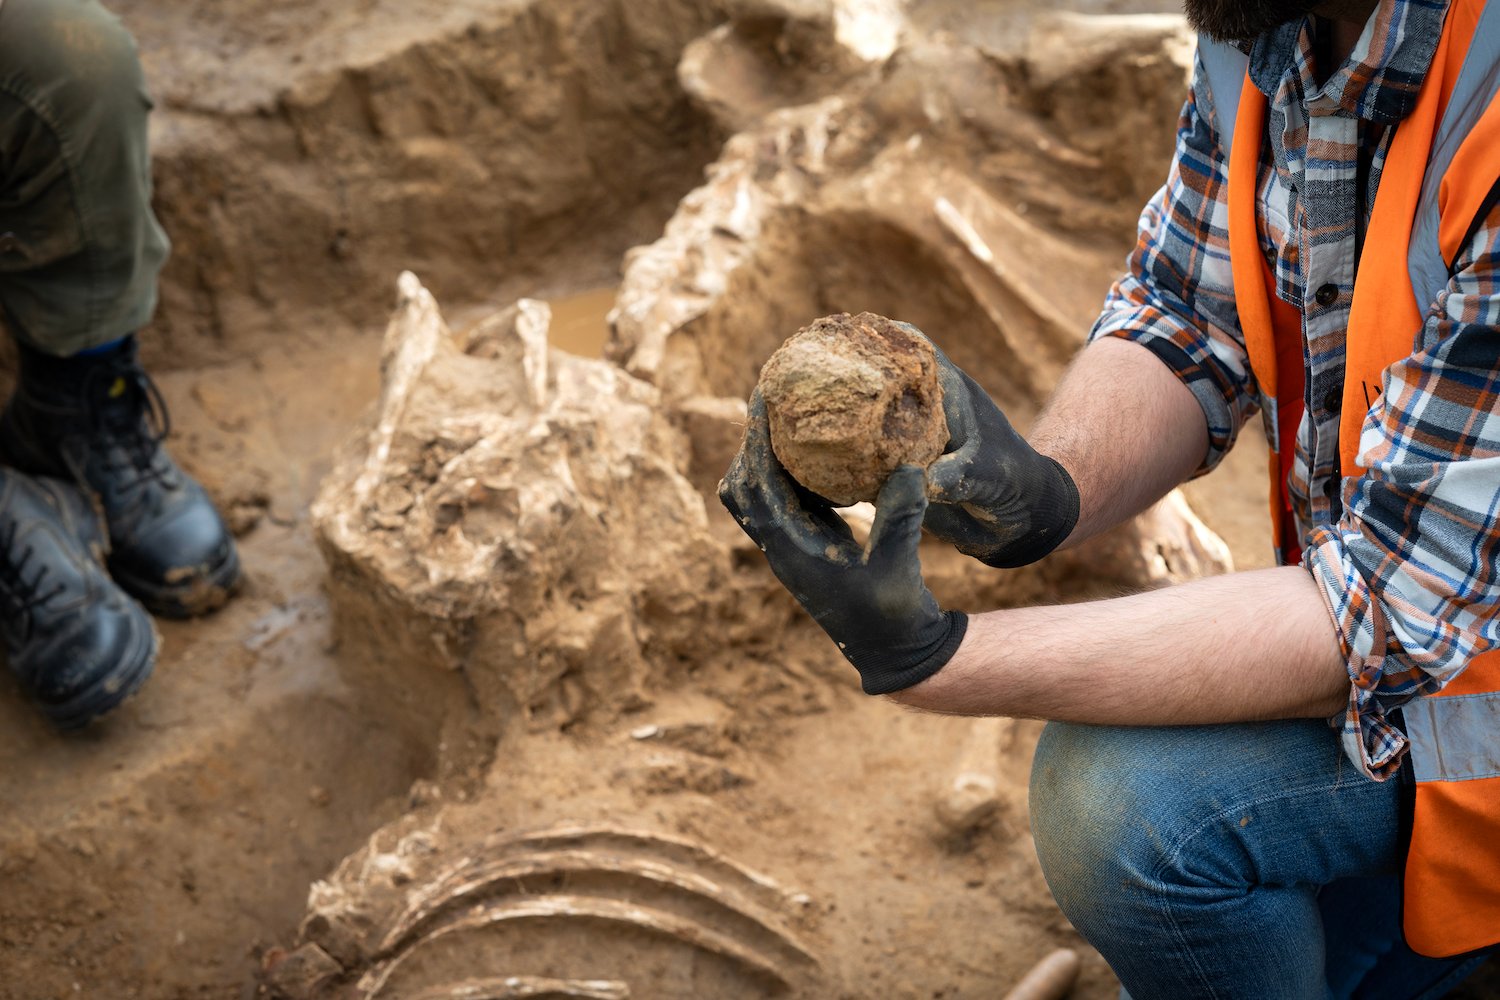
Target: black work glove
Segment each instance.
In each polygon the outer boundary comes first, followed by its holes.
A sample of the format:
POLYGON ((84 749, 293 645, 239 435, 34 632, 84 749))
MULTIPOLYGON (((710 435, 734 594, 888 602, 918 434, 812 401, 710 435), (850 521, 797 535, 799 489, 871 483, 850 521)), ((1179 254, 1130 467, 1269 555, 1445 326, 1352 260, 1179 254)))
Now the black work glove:
POLYGON ((1080 500, 1075 483, 1060 463, 1035 451, 1013 428, 986 391, 938 350, 939 373, 950 436, 949 451, 928 467, 929 495, 933 501, 925 516, 925 526, 935 535, 953 544, 958 550, 995 568, 1014 568, 1037 562, 1068 538, 1079 518, 1080 500))
POLYGON ((927 507, 923 469, 905 465, 892 474, 877 499, 877 516, 869 539, 862 547, 833 508, 796 484, 774 456, 764 402, 758 389, 751 400, 745 440, 718 492, 721 502, 765 553, 775 575, 836 644, 861 676, 863 690, 870 695, 889 694, 915 685, 939 671, 957 651, 968 625, 964 612, 943 612, 923 581, 918 553, 923 517, 927 507))

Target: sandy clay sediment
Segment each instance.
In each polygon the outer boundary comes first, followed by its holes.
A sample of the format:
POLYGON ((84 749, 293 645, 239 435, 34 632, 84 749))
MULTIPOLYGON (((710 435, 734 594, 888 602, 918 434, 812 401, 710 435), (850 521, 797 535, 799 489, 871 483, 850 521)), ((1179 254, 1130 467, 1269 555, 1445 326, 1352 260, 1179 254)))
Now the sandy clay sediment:
MULTIPOLYGON (((147 690, 105 727, 67 741, 48 732, 15 697, 0 698, 0 997, 447 999, 461 997, 997 997, 1058 945, 1083 951, 1079 997, 1112 997, 1114 982, 1049 900, 1027 834, 1025 784, 1036 724, 918 717, 859 694, 853 677, 714 500, 761 366, 787 334, 820 315, 871 312, 915 322, 1024 425, 1074 349, 1126 251, 1138 205, 1160 180, 1188 62, 1183 25, 1143 4, 1089 3, 1078 13, 1037 12, 1031 4, 642 0, 280 3, 121 0, 115 7, 138 34, 159 105, 154 131, 160 212, 177 245, 147 350, 177 419, 176 451, 233 517, 250 577, 249 591, 211 620, 163 624, 164 658, 147 690), (554 320, 578 293, 618 285, 603 359, 559 351, 554 320)), ((1084 597, 1216 572, 1228 563, 1224 546, 1176 495, 1133 527, 1028 571, 999 574, 937 547, 922 556, 939 599, 971 608, 1084 597)), ((1259 462, 1251 455, 1245 485, 1217 496, 1213 513, 1260 512, 1259 462)))

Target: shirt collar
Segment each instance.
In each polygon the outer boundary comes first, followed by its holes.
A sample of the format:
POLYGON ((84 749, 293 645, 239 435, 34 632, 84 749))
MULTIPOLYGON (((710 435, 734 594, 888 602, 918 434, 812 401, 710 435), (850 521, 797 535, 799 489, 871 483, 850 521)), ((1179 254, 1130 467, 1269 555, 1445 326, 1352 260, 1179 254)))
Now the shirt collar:
POLYGON ((1250 48, 1250 76, 1256 87, 1268 96, 1301 92, 1309 102, 1339 107, 1352 116, 1389 125, 1404 119, 1414 107, 1440 38, 1449 0, 1381 0, 1349 57, 1320 89, 1313 73, 1312 17, 1286 23, 1258 38, 1250 48))

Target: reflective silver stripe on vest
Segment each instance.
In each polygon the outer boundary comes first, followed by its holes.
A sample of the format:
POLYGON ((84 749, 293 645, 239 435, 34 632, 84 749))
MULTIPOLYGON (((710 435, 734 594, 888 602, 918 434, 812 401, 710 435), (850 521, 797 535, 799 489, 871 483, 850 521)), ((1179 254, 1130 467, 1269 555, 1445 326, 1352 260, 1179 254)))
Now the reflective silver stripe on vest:
POLYGON ((1230 162, 1238 108, 1249 63, 1248 57, 1238 49, 1227 43, 1216 41, 1200 34, 1198 41, 1198 52, 1213 103, 1214 122, 1225 163, 1230 162))
POLYGON ((1434 142, 1412 235, 1408 262, 1411 279, 1418 303, 1426 310, 1448 284, 1451 276, 1450 262, 1443 258, 1440 247, 1441 218, 1437 209, 1441 183, 1458 149, 1500 90, 1500 0, 1490 0, 1482 13, 1468 54, 1434 142))
POLYGON ((1412 745, 1412 761, 1416 781, 1462 781, 1500 777, 1500 693, 1423 698, 1404 706, 1403 713, 1406 732, 1412 745))

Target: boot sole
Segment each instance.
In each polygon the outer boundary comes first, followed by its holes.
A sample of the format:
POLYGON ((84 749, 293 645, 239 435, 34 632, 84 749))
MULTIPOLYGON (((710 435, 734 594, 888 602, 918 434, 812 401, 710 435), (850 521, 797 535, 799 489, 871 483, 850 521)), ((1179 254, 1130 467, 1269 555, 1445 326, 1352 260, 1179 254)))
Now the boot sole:
POLYGON ((153 625, 148 622, 144 630, 142 639, 112 676, 63 705, 41 705, 41 710, 55 728, 64 731, 79 730, 118 708, 138 692, 153 672, 159 646, 159 638, 153 625))
POLYGON ((243 579, 237 549, 231 546, 226 558, 216 565, 208 567, 185 584, 160 584, 141 580, 111 565, 110 572, 118 585, 142 604, 151 614, 170 619, 191 619, 219 610, 238 591, 243 579))

